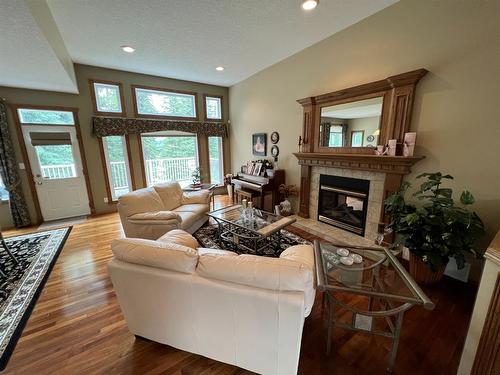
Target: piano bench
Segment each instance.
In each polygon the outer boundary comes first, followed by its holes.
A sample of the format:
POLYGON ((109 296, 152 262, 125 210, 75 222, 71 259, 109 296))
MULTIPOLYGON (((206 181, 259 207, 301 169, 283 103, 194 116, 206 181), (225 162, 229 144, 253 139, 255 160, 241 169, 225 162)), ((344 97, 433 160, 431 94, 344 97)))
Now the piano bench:
POLYGON ((253 198, 259 197, 260 196, 259 192, 246 189, 242 189, 236 188, 234 192, 235 198, 236 203, 241 204, 243 199, 247 199, 249 201, 253 201, 253 198))

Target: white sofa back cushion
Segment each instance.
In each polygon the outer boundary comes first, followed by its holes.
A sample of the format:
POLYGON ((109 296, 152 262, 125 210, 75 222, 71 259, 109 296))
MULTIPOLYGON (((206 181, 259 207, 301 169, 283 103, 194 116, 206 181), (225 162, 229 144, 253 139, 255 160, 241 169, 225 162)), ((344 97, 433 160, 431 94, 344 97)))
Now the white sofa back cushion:
POLYGON ((166 210, 172 210, 182 205, 183 192, 181 187, 177 181, 170 182, 158 184, 153 187, 160 197, 166 210))
POLYGON ((301 263, 291 260, 250 255, 241 255, 237 257, 229 256, 222 256, 211 254, 204 254, 199 256, 199 260, 197 270, 197 274, 203 277, 261 288, 273 290, 286 291, 306 291, 313 288, 313 274, 311 269, 301 263))
POLYGON ((184 273, 192 273, 195 271, 198 259, 198 255, 196 250, 188 247, 173 243, 167 243, 150 240, 134 238, 127 238, 114 240, 111 245, 114 256, 118 259, 125 262, 159 268, 184 273))
POLYGON ((128 217, 135 214, 149 212, 154 212, 161 211, 165 210, 163 201, 158 193, 152 188, 145 188, 143 189, 136 190, 124 195, 123 195, 118 199, 120 207, 119 208, 121 213, 128 217))

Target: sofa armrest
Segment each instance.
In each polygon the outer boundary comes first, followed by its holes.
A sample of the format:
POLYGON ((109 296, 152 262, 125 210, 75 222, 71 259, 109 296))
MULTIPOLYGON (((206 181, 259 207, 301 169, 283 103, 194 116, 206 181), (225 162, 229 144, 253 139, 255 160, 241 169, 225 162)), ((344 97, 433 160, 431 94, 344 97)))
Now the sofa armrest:
POLYGON ((314 253, 312 245, 295 245, 290 247, 281 253, 280 256, 281 259, 286 259, 298 262, 308 267, 313 273, 315 268, 314 257, 314 253))
POLYGON ((209 201, 211 192, 208 190, 198 190, 200 191, 188 192, 184 192, 182 198, 182 203, 183 205, 188 204, 209 204, 209 201))

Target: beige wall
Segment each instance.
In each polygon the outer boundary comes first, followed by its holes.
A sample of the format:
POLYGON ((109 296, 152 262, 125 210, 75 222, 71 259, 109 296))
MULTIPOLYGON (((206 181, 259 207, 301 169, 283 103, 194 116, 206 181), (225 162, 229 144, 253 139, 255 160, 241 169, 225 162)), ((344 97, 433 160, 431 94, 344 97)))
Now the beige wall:
MULTIPOLYGON (((7 103, 58 106, 75 107, 79 109, 79 118, 84 146, 87 159, 87 164, 95 206, 97 214, 116 210, 115 205, 104 203, 104 198, 107 197, 104 175, 97 138, 92 135, 91 117, 93 112, 88 79, 92 78, 122 82, 124 90, 126 115, 134 118, 132 96, 130 84, 144 85, 171 89, 193 91, 198 93, 198 107, 201 119, 203 94, 223 95, 223 112, 224 119, 228 120, 228 89, 224 87, 139 74, 76 64, 75 69, 79 90, 79 94, 58 93, 54 92, 0 87, 0 97, 7 98, 7 103)), ((138 188, 145 186, 142 180, 138 136, 131 135, 131 148, 135 181, 138 188)), ((26 172, 21 169, 22 185, 28 202, 31 215, 33 220, 37 219, 26 172)), ((22 162, 22 158, 12 116, 9 112, 10 128, 18 161, 22 162)), ((0 225, 7 228, 12 223, 7 205, 0 205, 0 225)), ((225 144, 225 155, 229 156, 229 143, 228 140, 225 144)), ((206 142, 200 142, 200 149, 204 147, 202 151, 206 149, 206 142)), ((225 167, 229 171, 229 157, 225 167)))
POLYGON ((500 113, 498 109, 500 74, 500 1, 404 0, 267 69, 230 88, 230 104, 232 163, 235 168, 251 158, 251 133, 279 131, 280 135, 280 167, 287 169, 287 183, 299 184, 300 174, 296 159, 291 153, 297 151, 297 141, 302 125, 302 108, 295 100, 369 82, 422 67, 431 71, 418 85, 411 130, 418 132, 416 153, 427 158, 417 164, 409 180, 424 171, 443 171, 456 177, 452 187, 458 190, 467 188, 473 192, 477 200, 475 208, 486 223, 488 233, 483 242, 485 247, 500 224, 500 113))

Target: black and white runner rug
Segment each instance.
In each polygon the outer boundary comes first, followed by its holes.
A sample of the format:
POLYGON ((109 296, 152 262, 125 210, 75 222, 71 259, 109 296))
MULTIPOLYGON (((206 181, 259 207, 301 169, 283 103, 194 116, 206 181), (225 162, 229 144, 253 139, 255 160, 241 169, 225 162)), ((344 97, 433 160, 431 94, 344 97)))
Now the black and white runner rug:
POLYGON ((0 244, 0 265, 4 275, 0 275, 0 371, 5 368, 18 340, 51 271, 58 257, 71 230, 71 227, 58 229, 5 238, 6 245, 19 262, 17 266, 0 244))

